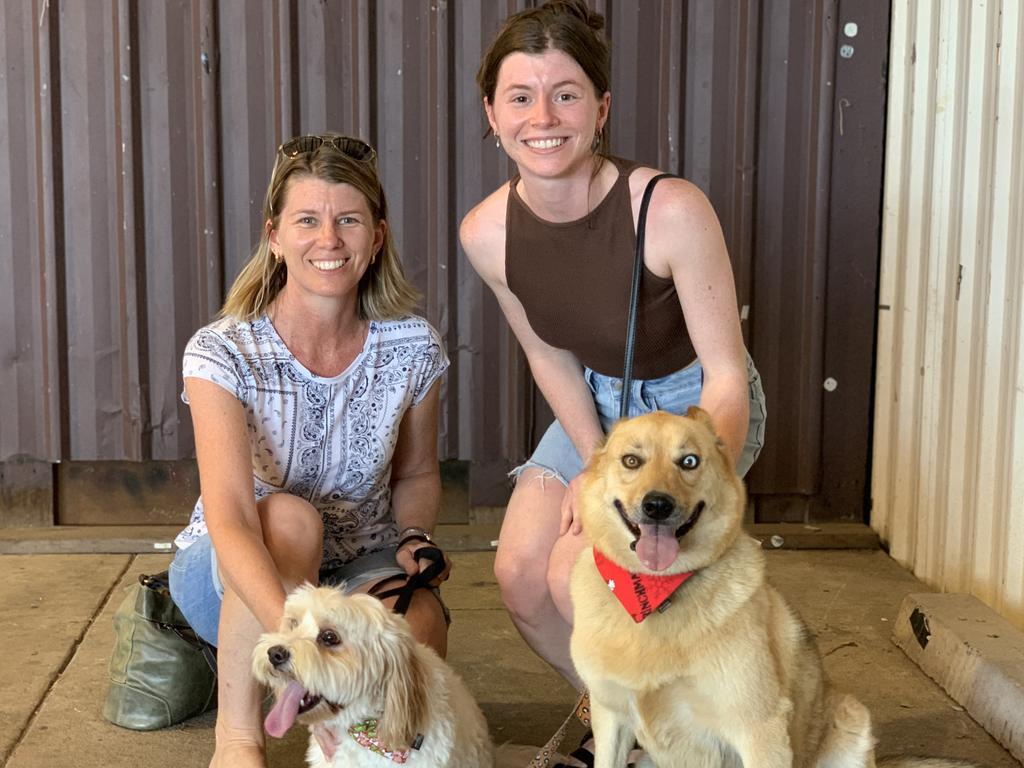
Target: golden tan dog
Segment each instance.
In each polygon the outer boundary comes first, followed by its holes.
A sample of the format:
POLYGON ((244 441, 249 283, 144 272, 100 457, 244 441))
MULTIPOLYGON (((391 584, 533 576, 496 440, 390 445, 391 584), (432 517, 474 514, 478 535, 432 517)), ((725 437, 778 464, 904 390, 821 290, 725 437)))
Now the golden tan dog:
MULTIPOLYGON (((854 697, 833 691, 825 677, 815 642, 802 621, 765 579, 765 559, 758 543, 741 531, 746 491, 704 411, 692 407, 686 417, 657 412, 617 423, 587 468, 580 495, 583 528, 594 548, 584 550, 571 575, 571 592, 575 615, 571 649, 576 668, 590 690, 597 768, 622 768, 635 737, 658 768, 812 768, 874 768, 875 764, 870 714, 854 697)), ((962 766, 966 763, 901 759, 879 763, 888 766, 962 766)))

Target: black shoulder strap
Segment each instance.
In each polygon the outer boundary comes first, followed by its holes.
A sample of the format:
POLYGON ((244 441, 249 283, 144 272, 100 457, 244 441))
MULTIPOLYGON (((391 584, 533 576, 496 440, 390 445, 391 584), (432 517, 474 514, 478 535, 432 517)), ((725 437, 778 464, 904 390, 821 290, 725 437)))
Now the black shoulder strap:
POLYGON ((627 418, 631 396, 632 374, 635 341, 639 288, 643 267, 643 260, 647 211, 654 187, 663 178, 674 178, 673 174, 662 173, 653 177, 647 184, 641 201, 636 230, 636 248, 632 279, 625 351, 624 370, 622 384, 622 397, 619 418, 627 418))

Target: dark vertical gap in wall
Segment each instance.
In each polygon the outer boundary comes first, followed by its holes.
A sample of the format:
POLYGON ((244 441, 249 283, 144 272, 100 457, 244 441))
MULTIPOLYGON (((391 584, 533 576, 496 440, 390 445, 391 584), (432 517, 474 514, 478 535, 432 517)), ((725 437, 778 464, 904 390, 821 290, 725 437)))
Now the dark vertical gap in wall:
MULTIPOLYGON (((131 0, 128 7, 129 60, 131 97, 129 118, 133 145, 131 155, 134 165, 132 173, 132 191, 133 219, 136 231, 133 239, 134 247, 137 328, 140 425, 140 460, 147 461, 153 459, 153 434, 154 426, 150 404, 149 327, 148 323, 146 223, 146 209, 144 193, 144 178, 145 172, 142 116, 139 11, 137 0, 131 0)), ((157 423, 156 428, 161 429, 162 425, 157 423)))
MULTIPOLYGON (((299 19, 298 4, 296 0, 292 0, 288 5, 288 40, 281 43, 288 46, 286 53, 289 64, 288 78, 290 83, 290 104, 286 106, 290 117, 290 127, 283 131, 282 140, 291 135, 307 132, 311 128, 302 124, 302 96, 300 78, 300 71, 301 63, 299 55, 300 43, 298 39, 299 19)), ((330 10, 328 5, 322 4, 322 12, 326 13, 330 10)))
MULTIPOLYGON (((871 342, 870 384, 867 413, 868 417, 866 463, 864 470, 865 480, 862 497, 862 522, 869 525, 873 502, 871 493, 872 479, 874 424, 874 411, 876 399, 877 364, 878 358, 878 331, 877 310, 874 310, 875 324, 871 342)), ((892 8, 891 0, 877 0, 881 3, 882 11, 878 16, 885 20, 885 33, 879 41, 882 53, 882 99, 880 123, 880 150, 882 161, 881 181, 884 185, 885 173, 884 162, 886 155, 889 59, 892 32, 891 28, 892 8)), ((877 308, 880 299, 882 236, 882 227, 878 226, 878 230, 876 258, 875 262, 876 278, 872 307, 877 308)), ((879 222, 883 221, 884 194, 879 194, 876 215, 879 222)))
MULTIPOLYGON (((456 66, 457 62, 455 41, 458 40, 455 20, 459 12, 450 5, 444 13, 446 25, 445 29, 446 85, 445 98, 448 105, 449 120, 454 119, 457 112, 456 66)), ((458 177, 456 160, 459 156, 455 126, 449 121, 444 150, 447 184, 446 210, 458 213, 458 198, 455 181, 458 177)), ((447 216, 447 228, 446 239, 449 244, 450 259, 446 270, 447 286, 446 297, 459 297, 458 278, 460 271, 457 267, 459 256, 459 245, 458 232, 460 221, 458 215, 447 216)), ((457 365, 459 361, 457 343, 460 314, 464 301, 446 300, 448 316, 448 351, 450 359, 457 365)), ((444 458, 458 458, 460 426, 458 408, 447 408, 448 419, 447 440, 444 458)), ((459 377, 456 371, 455 375, 449 374, 447 383, 449 396, 455 395, 454 403, 459 401, 458 383, 459 377)))
MULTIPOLYGON (((204 31, 204 45, 211 63, 211 84, 206 96, 212 105, 212 124, 210 128, 210 136, 213 142, 214 162, 206 165, 215 173, 215 177, 205 185, 205 189, 215 188, 219 191, 214 195, 217 217, 217 245, 220 256, 217 260, 218 277, 221 303, 227 294, 229 277, 226 257, 225 196, 221 190, 225 188, 223 182, 225 176, 222 122, 222 104, 220 91, 221 51, 219 36, 219 4, 213 0, 206 0, 208 12, 204 16, 209 22, 209 29, 204 31)), ((203 323, 208 322, 204 316, 203 323)))
MULTIPOLYGON (((49 30, 50 79, 52 155, 52 186, 53 213, 55 310, 57 330, 57 347, 60 360, 58 372, 60 436, 59 459, 71 458, 71 434, 69 404, 69 347, 68 342, 66 246, 64 215, 63 146, 61 88, 62 79, 60 29, 60 11, 51 7, 49 30)), ((56 500, 56 479, 55 475, 54 492, 56 500)))
MULTIPOLYGON (((680 9, 679 56, 678 123, 675 127, 677 131, 677 158, 676 167, 666 169, 678 175, 685 177, 685 163, 687 135, 686 130, 688 113, 687 106, 688 90, 687 92, 688 70, 687 44, 689 37, 689 0, 682 0, 680 9)), ((667 44, 671 45, 671 32, 667 39, 667 44)))
MULTIPOLYGON (((750 181, 751 197, 750 227, 749 282, 749 308, 747 320, 749 345, 753 350, 753 341, 756 336, 756 313, 754 309, 757 301, 755 276, 758 256, 759 207, 758 203, 760 160, 760 110, 762 89, 759 82, 755 82, 752 90, 754 98, 749 105, 751 113, 747 123, 752 127, 750 140, 752 167, 752 177, 750 181)), ((754 50, 747 55, 754 60, 753 77, 758 81, 762 75, 761 59, 764 47, 764 30, 759 3, 754 2, 749 6, 753 9, 747 21, 754 24, 755 30, 752 36, 755 42, 754 50)))
POLYGON ((375 145, 379 144, 381 138, 378 134, 378 87, 379 77, 377 69, 377 51, 380 42, 377 33, 377 3, 369 3, 367 7, 367 33, 364 39, 367 41, 367 83, 365 84, 367 96, 367 121, 370 139, 375 145))

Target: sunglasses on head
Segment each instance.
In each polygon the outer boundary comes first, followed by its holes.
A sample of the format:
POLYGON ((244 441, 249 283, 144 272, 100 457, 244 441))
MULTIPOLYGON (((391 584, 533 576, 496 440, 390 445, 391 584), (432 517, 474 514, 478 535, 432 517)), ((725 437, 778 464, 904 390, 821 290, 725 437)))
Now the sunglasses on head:
POLYGON ((313 153, 326 143, 350 159, 362 162, 373 162, 376 157, 376 152, 373 147, 361 140, 353 137, 341 136, 303 135, 287 140, 278 147, 278 153, 284 157, 293 158, 302 154, 313 153))

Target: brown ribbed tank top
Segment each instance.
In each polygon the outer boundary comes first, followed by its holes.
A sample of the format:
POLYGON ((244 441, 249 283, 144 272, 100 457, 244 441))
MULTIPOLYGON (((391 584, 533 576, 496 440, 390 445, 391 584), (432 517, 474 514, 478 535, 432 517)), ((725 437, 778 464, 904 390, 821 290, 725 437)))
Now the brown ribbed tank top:
MULTIPOLYGON (((567 223, 545 221, 532 213, 516 192, 519 175, 511 179, 507 204, 505 269, 507 284, 524 308, 531 327, 546 344, 571 351, 581 363, 604 375, 622 377, 630 288, 636 243, 628 176, 640 164, 611 157, 620 174, 603 200, 586 217, 567 223)), ((645 266, 641 277, 633 374, 636 379, 659 378, 687 366, 695 357, 673 281, 654 274, 645 266)))

